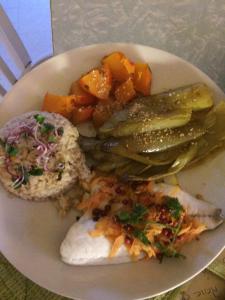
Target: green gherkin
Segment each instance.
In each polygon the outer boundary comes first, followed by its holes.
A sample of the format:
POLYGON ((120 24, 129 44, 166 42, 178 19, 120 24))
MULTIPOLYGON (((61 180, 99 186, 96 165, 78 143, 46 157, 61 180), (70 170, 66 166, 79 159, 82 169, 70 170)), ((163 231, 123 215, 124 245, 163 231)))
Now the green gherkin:
POLYGON ((125 109, 119 112, 115 112, 111 118, 98 130, 101 137, 111 136, 118 137, 128 136, 134 134, 147 133, 152 131, 179 127, 188 123, 191 118, 192 112, 208 109, 213 106, 213 100, 211 90, 204 84, 198 83, 196 84, 159 94, 143 98, 140 98, 134 101, 125 109))
POLYGON ((207 86, 203 84, 194 84, 194 85, 177 89, 172 91, 135 100, 123 110, 114 114, 100 129, 97 138, 91 139, 84 138, 79 140, 81 147, 88 157, 91 157, 95 164, 96 168, 104 172, 111 172, 124 178, 130 180, 160 180, 164 177, 178 173, 187 166, 203 158, 216 148, 221 148, 225 140, 225 102, 222 102, 210 110, 213 104, 212 94, 207 86))
POLYGON ((154 105, 162 106, 169 105, 173 105, 176 107, 184 107, 189 108, 193 111, 199 111, 213 107, 213 95, 211 91, 208 86, 202 83, 198 83, 180 88, 162 93, 156 95, 150 96, 149 107, 154 103, 154 105))

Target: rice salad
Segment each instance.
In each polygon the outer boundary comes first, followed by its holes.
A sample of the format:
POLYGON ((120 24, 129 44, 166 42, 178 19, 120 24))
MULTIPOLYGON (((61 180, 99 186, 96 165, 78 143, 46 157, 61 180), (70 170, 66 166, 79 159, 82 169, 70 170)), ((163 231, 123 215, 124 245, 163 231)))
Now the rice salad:
POLYGON ((79 136, 77 129, 65 118, 59 114, 35 111, 26 113, 7 122, 4 127, 0 129, 0 180, 6 189, 13 194, 24 199, 36 201, 42 201, 61 194, 69 190, 76 182, 78 178, 85 180, 90 176, 89 170, 86 166, 84 157, 80 150, 77 140, 79 136))

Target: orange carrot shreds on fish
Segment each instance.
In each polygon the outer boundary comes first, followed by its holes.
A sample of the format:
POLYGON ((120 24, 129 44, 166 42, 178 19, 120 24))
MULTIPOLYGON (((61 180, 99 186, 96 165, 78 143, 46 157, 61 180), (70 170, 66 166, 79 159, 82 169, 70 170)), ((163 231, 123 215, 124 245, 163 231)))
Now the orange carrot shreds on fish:
POLYGON ((110 241, 111 247, 109 258, 118 255, 120 247, 125 247, 132 258, 140 258, 140 256, 148 258, 156 257, 161 260, 164 256, 169 257, 181 257, 180 250, 183 245, 197 238, 204 230, 212 228, 213 222, 210 218, 219 213, 219 210, 201 201, 182 191, 178 185, 176 187, 164 184, 157 184, 153 182, 144 182, 139 183, 121 182, 118 178, 114 177, 95 176, 89 184, 89 194, 86 194, 77 208, 88 214, 96 224, 94 229, 89 231, 89 235, 94 238, 103 236, 110 241), (206 215, 210 209, 209 217, 206 215))

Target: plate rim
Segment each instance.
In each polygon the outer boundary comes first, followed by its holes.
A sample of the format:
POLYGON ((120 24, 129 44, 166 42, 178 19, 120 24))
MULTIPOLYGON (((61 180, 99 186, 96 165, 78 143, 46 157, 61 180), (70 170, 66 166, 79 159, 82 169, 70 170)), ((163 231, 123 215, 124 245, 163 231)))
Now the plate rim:
POLYGON ((20 78, 17 81, 12 87, 3 97, 1 103, 3 103, 8 97, 12 92, 16 86, 25 80, 30 74, 30 73, 35 72, 41 67, 53 60, 60 58, 60 56, 68 55, 74 51, 80 49, 80 50, 85 49, 96 47, 103 47, 107 46, 108 47, 112 46, 113 47, 117 45, 120 47, 124 47, 128 46, 135 47, 139 47, 149 49, 157 50, 157 52, 162 52, 160 53, 168 54, 173 57, 180 60, 180 61, 185 63, 192 67, 194 70, 199 72, 210 80, 219 92, 225 96, 225 91, 223 91, 221 87, 207 74, 197 67, 197 66, 183 58, 170 52, 163 50, 162 49, 149 46, 143 44, 126 42, 108 42, 104 43, 100 43, 88 44, 83 46, 79 46, 58 54, 52 56, 48 58, 44 61, 37 65, 34 65, 34 67, 26 73, 20 78))
MULTIPOLYGON (((30 74, 37 71, 41 66, 41 68, 49 63, 54 60, 58 60, 59 58, 74 52, 79 49, 90 49, 94 47, 100 47, 98 48, 107 47, 136 47, 145 48, 146 50, 150 49, 155 50, 160 53, 169 54, 171 58, 173 57, 178 60, 193 68, 193 70, 198 72, 208 79, 212 83, 216 90, 225 96, 224 92, 210 76, 205 73, 195 65, 177 55, 161 49, 137 43, 108 42, 106 43, 100 43, 90 44, 82 46, 77 47, 51 57, 46 60, 33 68, 28 72, 21 77, 10 90, 3 98, 0 104, 6 101, 8 97, 12 94, 15 88, 18 84, 22 84, 30 74)), ((225 249, 225 244, 222 248, 207 264, 194 274, 190 276, 186 279, 179 283, 159 293, 154 294, 145 296, 140 298, 132 298, 138 300, 146 299, 146 297, 154 297, 168 292, 182 285, 191 280, 198 275, 212 263, 225 249)), ((16 270, 39 286, 44 288, 53 293, 60 295, 64 297, 71 297, 71 295, 64 293, 56 292, 55 290, 48 287, 42 283, 40 284, 38 279, 37 281, 29 278, 27 274, 11 262, 11 259, 6 256, 4 251, 0 250, 5 257, 16 270)), ((85 300, 85 298, 75 298, 78 300, 85 300)))

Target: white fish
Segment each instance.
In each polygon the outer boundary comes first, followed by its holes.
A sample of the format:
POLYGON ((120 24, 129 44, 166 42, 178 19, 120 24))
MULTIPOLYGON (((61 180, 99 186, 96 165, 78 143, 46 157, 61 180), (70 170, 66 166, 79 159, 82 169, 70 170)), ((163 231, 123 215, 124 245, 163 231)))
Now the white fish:
POLYGON ((128 254, 125 246, 121 246, 115 258, 108 258, 111 249, 111 245, 108 239, 103 236, 97 237, 90 237, 89 231, 94 230, 96 222, 84 215, 80 220, 72 225, 60 247, 60 252, 62 260, 66 263, 74 265, 92 265, 109 264, 122 263, 130 261, 130 258, 128 254))
MULTIPOLYGON (((97 237, 92 237, 89 235, 89 231, 94 230, 96 222, 92 221, 89 216, 83 216, 80 220, 72 225, 61 245, 60 250, 61 257, 64 262, 73 265, 89 265, 112 264, 123 263, 131 261, 130 255, 128 253, 125 246, 121 246, 116 256, 112 258, 108 257, 111 249, 111 245, 108 239, 103 236, 97 237)), ((188 213, 190 215, 199 219, 199 221, 205 225, 207 229, 214 229, 224 221, 221 215, 221 210, 209 203, 195 198, 182 190, 177 186, 173 186, 165 184, 154 184, 154 191, 159 191, 166 195, 173 197, 177 197, 179 201, 188 213)), ((141 259, 143 255, 138 258, 141 259)))
POLYGON ((170 196, 171 197, 176 197, 187 212, 190 216, 197 218, 200 222, 206 226, 207 230, 213 229, 220 225, 224 220, 222 216, 222 210, 218 208, 217 208, 212 204, 203 200, 198 199, 185 192, 178 186, 174 186, 162 183, 158 183, 160 184, 154 184, 153 189, 155 191, 159 191, 166 195, 170 196))

